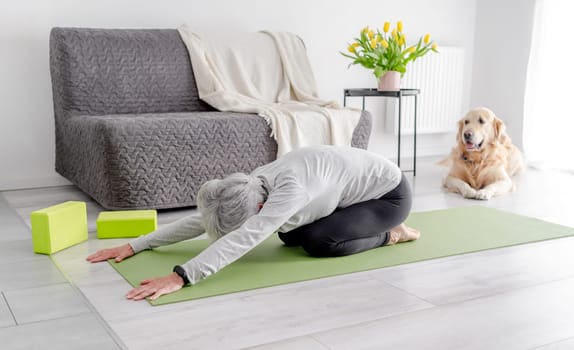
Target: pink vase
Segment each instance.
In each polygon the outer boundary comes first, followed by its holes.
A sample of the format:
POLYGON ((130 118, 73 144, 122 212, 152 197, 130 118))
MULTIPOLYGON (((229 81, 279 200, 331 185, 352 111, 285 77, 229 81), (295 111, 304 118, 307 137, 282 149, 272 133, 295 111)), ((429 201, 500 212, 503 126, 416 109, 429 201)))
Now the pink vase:
POLYGON ((395 71, 388 71, 380 77, 378 83, 378 91, 400 91, 400 83, 401 77, 399 72, 395 71))

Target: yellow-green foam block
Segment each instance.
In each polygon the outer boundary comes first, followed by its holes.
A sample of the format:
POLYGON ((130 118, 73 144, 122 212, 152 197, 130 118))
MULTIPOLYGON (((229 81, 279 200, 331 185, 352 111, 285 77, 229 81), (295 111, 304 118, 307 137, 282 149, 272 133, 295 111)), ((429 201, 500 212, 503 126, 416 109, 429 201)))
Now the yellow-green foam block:
POLYGON ((157 214, 156 210, 133 210, 129 211, 105 211, 100 213, 96 221, 97 227, 97 237, 101 239, 104 238, 125 238, 136 237, 155 231, 157 228, 157 214))
POLYGON ((44 254, 51 254, 84 241, 88 239, 87 214, 86 203, 78 201, 69 201, 57 205, 35 211, 31 213, 30 217, 32 229, 32 236, 34 252, 44 254))

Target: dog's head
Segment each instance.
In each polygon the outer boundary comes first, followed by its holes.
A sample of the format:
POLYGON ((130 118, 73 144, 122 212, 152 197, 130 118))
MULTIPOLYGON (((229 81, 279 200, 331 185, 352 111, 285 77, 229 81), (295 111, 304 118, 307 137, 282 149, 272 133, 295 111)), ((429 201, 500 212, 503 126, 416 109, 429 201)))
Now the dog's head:
POLYGON ((458 123, 458 129, 457 140, 462 147, 468 151, 479 151, 486 145, 488 145, 498 140, 499 142, 504 136, 504 124, 489 108, 475 108, 468 112, 458 123))

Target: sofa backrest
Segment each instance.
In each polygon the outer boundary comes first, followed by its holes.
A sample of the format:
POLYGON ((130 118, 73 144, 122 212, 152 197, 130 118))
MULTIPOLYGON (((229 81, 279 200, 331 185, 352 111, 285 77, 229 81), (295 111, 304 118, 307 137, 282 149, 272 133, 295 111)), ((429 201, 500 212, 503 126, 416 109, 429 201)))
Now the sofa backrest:
POLYGON ((53 28, 50 35, 50 64, 56 116, 63 114, 78 114, 91 115, 204 111, 213 109, 199 99, 188 53, 176 29, 98 29, 76 28, 53 28))

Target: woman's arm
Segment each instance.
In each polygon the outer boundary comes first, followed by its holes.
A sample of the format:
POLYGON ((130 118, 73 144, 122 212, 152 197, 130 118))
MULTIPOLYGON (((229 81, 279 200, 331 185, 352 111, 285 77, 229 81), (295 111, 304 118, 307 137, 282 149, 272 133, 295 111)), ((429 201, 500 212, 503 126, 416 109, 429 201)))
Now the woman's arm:
POLYGON ((190 284, 194 284, 224 268, 244 255, 275 232, 296 213, 307 205, 309 201, 309 196, 306 189, 301 186, 294 177, 284 178, 282 182, 270 192, 267 200, 258 214, 251 217, 238 229, 227 234, 209 246, 201 253, 181 266, 185 271, 187 279, 190 284))
POLYGON ((145 250, 171 244, 196 237, 204 233, 205 231, 202 224, 200 211, 196 210, 194 213, 169 224, 163 226, 152 233, 147 235, 141 236, 129 242, 129 244, 135 253, 145 250))
MULTIPOLYGON (((273 189, 260 212, 250 218, 238 229, 229 233, 213 243, 197 256, 181 266, 188 283, 193 284, 210 275, 215 273, 244 255, 276 231, 292 216, 307 205, 309 198, 307 191, 298 184, 295 179, 291 180, 287 179, 283 184, 273 189)), ((129 299, 140 300, 150 296, 152 300, 164 294, 172 293, 182 288, 184 280, 175 272, 166 276, 142 281, 141 286, 132 290, 125 296, 129 299)))
POLYGON ((93 263, 98 262, 105 261, 109 259, 115 259, 116 262, 120 262, 126 258, 130 257, 143 250, 171 244, 198 236, 204 233, 204 229, 201 222, 201 214, 197 211, 192 214, 167 225, 161 227, 157 230, 147 235, 141 236, 124 245, 112 248, 100 250, 93 254, 88 256, 86 260, 93 263))

